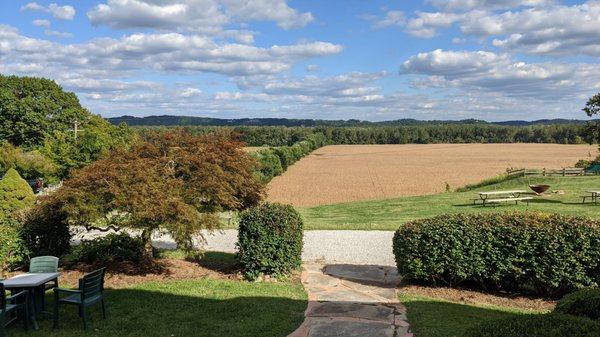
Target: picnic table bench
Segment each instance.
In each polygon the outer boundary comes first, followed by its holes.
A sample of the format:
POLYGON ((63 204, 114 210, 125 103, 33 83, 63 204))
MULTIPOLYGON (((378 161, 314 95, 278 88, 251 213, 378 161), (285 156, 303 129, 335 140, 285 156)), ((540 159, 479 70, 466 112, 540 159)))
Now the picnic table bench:
POLYGON ((528 192, 523 190, 505 190, 503 191, 494 191, 478 192, 479 198, 473 199, 473 204, 480 202, 484 207, 488 204, 497 204, 505 202, 512 202, 514 201, 516 205, 519 201, 529 203, 530 200, 533 200, 533 197, 521 197, 521 194, 528 192))
POLYGON ((591 199, 591 203, 592 202, 595 204, 597 204, 600 197, 600 190, 587 190, 586 193, 589 193, 586 195, 581 196, 582 200, 582 204, 586 202, 586 199, 591 199))

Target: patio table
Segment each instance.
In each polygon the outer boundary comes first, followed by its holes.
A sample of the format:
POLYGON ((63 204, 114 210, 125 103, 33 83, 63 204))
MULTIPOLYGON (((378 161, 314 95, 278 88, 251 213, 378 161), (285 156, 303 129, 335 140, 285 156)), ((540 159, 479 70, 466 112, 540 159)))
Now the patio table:
POLYGON ((43 298, 45 295, 45 284, 52 281, 56 281, 58 279, 59 273, 24 273, 3 281, 5 289, 14 291, 25 290, 28 292, 29 304, 28 302, 31 323, 32 323, 35 330, 39 329, 36 317, 39 315, 43 314, 42 308, 43 306, 43 298))

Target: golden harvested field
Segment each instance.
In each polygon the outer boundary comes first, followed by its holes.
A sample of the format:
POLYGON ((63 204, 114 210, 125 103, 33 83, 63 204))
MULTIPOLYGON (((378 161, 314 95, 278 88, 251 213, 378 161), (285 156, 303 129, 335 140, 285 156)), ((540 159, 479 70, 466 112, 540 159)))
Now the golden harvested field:
POLYGON ((583 145, 538 144, 431 144, 421 145, 412 144, 408 145, 339 145, 320 148, 291 167, 282 175, 272 180, 268 186, 268 201, 284 202, 303 207, 363 200, 372 200, 443 192, 447 182, 452 189, 471 183, 475 183, 503 172, 509 167, 545 168, 559 168, 572 166, 580 159, 589 159, 596 156, 597 146, 583 145))

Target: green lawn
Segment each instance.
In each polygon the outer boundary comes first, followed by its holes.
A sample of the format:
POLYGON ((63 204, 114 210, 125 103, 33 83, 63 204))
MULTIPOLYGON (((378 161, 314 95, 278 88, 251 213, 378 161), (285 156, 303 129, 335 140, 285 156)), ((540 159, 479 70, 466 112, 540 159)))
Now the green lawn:
POLYGON ((600 217, 600 205, 582 204, 580 196, 584 190, 592 188, 600 188, 600 176, 564 177, 543 177, 539 176, 515 179, 479 188, 475 190, 466 192, 451 192, 432 195, 396 198, 392 199, 336 204, 300 209, 305 221, 305 229, 348 229, 371 230, 395 230, 404 222, 415 219, 448 213, 465 212, 484 212, 508 210, 523 210, 557 212, 573 215, 585 215, 593 217, 600 217), (476 191, 481 191, 511 189, 520 189, 529 190, 528 184, 546 184, 551 185, 551 190, 564 190, 564 195, 551 194, 547 197, 535 199, 528 207, 524 204, 520 205, 503 205, 495 207, 472 206, 472 200, 476 191))
POLYGON ((306 295, 300 283, 279 282, 275 283, 254 283, 242 281, 207 279, 193 280, 141 284, 125 289, 110 289, 106 291, 109 318, 105 321, 101 319, 101 312, 96 308, 91 310, 92 321, 91 328, 85 335, 75 307, 65 307, 61 312, 61 328, 53 332, 51 322, 47 320, 41 321, 41 330, 24 332, 20 323, 9 328, 9 336, 92 336, 215 336, 238 336, 285 337, 301 324, 307 304, 306 295))
POLYGON ((525 311, 519 309, 499 307, 469 305, 440 300, 431 298, 400 294, 400 301, 407 307, 408 317, 412 331, 417 337, 462 337, 466 330, 481 323, 484 320, 501 318, 509 316, 539 314, 539 312, 525 311))

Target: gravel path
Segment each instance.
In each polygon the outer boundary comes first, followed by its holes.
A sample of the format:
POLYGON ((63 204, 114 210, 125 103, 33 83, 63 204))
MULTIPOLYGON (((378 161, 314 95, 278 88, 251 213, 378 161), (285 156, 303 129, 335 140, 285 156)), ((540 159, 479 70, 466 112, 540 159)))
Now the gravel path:
MULTIPOLYGON (((373 264, 372 265, 395 266, 392 250, 393 231, 364 231, 342 230, 315 230, 313 231, 305 231, 304 240, 303 261, 317 261, 324 263, 373 264)), ((235 244, 237 240, 237 230, 232 229, 215 232, 211 234, 203 232, 207 242, 205 247, 207 251, 235 252, 235 244)), ((167 235, 156 235, 153 239, 154 245, 161 248, 175 249, 175 242, 167 235)), ((92 232, 85 235, 84 239, 91 239, 101 234, 92 232)), ((75 238, 75 242, 82 239, 81 235, 75 238)))

